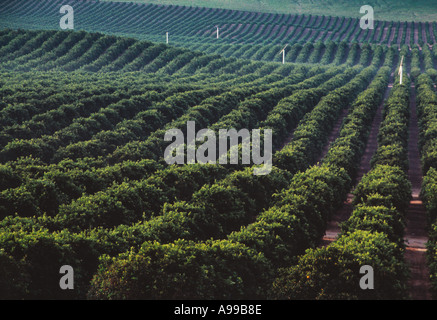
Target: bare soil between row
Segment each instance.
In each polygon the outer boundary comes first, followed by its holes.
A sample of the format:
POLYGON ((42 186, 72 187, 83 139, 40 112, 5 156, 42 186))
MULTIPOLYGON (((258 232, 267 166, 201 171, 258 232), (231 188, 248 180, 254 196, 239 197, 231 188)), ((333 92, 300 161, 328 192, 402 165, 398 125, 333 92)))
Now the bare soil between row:
MULTIPOLYGON (((431 300, 429 273, 426 261, 426 243, 428 239, 426 226, 427 222, 426 215, 426 211, 420 197, 420 192, 422 181, 422 177, 420 155, 418 148, 419 133, 418 122, 416 112, 416 100, 414 86, 412 84, 410 100, 410 108, 411 114, 410 119, 408 148, 409 166, 408 176, 412 186, 412 199, 407 210, 405 234, 404 238, 406 243, 405 260, 410 269, 409 291, 411 300, 431 300)), ((370 170, 370 160, 377 148, 377 137, 380 124, 382 120, 382 112, 384 103, 381 103, 374 118, 365 151, 361 160, 357 174, 356 181, 360 181, 363 176, 370 170)), ((336 240, 340 231, 340 224, 349 218, 353 209, 352 205, 353 195, 351 191, 348 195, 342 207, 336 212, 328 223, 325 235, 320 245, 325 246, 336 240)), ((390 84, 386 91, 384 101, 388 97, 392 84, 390 84)))

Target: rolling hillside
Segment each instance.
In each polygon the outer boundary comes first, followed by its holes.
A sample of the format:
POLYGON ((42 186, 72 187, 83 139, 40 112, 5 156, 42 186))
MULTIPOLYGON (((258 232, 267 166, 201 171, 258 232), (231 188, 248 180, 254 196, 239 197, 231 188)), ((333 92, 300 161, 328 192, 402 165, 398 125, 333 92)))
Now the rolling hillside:
MULTIPOLYGON (((422 22, 391 21, 375 20, 375 29, 360 29, 358 18, 351 18, 312 14, 274 14, 206 8, 177 6, 173 5, 168 6, 125 2, 101 2, 75 0, 67 2, 75 9, 74 25, 76 30, 81 30, 126 36, 158 42, 166 42, 166 31, 170 36, 170 44, 205 50, 202 45, 218 45, 217 52, 236 51, 242 46, 300 44, 320 42, 326 43, 331 42, 364 43, 394 45, 435 44, 437 37, 437 25, 436 21, 422 22), (217 39, 216 25, 219 27, 219 39, 217 39)), ((43 6, 36 0, 3 0, 0 7, 0 27, 42 29, 59 29, 60 7, 57 0, 47 0, 43 6)))
POLYGON ((421 22, 432 21, 437 21, 437 13, 435 9, 437 6, 437 1, 433 0, 408 0, 404 1, 388 0, 369 0, 365 2, 358 0, 298 0, 294 1, 282 0, 268 0, 264 1, 256 0, 242 0, 238 1, 220 0, 210 0, 206 3, 200 0, 116 0, 122 2, 128 2, 147 3, 165 5, 175 5, 218 8, 236 10, 286 14, 305 14, 335 16, 341 16, 355 18, 360 18, 359 8, 363 5, 369 5, 374 8, 376 15, 376 19, 380 20, 409 21, 421 22))

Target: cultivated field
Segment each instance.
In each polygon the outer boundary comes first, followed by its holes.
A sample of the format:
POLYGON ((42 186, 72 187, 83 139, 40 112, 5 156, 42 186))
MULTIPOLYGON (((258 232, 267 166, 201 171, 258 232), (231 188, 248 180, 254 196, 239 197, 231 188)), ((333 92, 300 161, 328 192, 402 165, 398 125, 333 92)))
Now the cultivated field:
POLYGON ((217 8, 245 11, 265 12, 270 13, 327 15, 330 16, 342 16, 356 18, 360 17, 359 9, 363 4, 370 5, 377 11, 377 19, 385 20, 408 21, 437 21, 437 13, 435 9, 437 4, 436 0, 405 0, 401 1, 391 0, 369 0, 365 2, 357 0, 326 0, 322 1, 300 0, 291 1, 285 0, 270 0, 266 1, 252 0, 227 1, 221 0, 208 0, 207 2, 199 0, 116 0, 119 2, 128 2, 147 3, 165 5, 174 5, 217 8))

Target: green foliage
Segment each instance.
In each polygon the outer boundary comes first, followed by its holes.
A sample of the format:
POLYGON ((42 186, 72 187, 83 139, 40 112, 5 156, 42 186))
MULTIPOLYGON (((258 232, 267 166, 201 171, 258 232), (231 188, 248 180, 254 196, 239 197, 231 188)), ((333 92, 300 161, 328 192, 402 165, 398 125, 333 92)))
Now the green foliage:
MULTIPOLYGON (((405 245, 403 235, 405 224, 405 213, 411 197, 411 185, 404 171, 400 167, 387 164, 379 164, 374 160, 372 170, 363 177, 354 190, 353 211, 348 220, 341 224, 341 232, 336 240, 327 246, 308 250, 295 261, 282 265, 269 293, 269 298, 276 299, 403 299, 408 298, 407 290, 408 268, 403 259, 405 245), (359 285, 361 276, 359 271, 362 265, 370 265, 375 272, 375 290, 362 290, 359 285)), ((382 95, 386 85, 389 68, 384 68, 378 75, 370 87, 356 101, 351 112, 343 123, 339 138, 333 143, 324 162, 345 168, 350 175, 355 173, 353 162, 359 160, 355 156, 363 152, 362 141, 366 138, 372 117, 370 113, 375 112, 375 102, 382 99, 382 95)), ((384 157, 387 147, 392 147, 392 139, 386 138, 386 145, 379 145, 376 160, 391 159, 392 153, 384 157)), ((335 194, 346 194, 348 187, 344 190, 334 190, 335 194)), ((320 202, 319 207, 324 208, 328 204, 320 202)), ((386 116, 386 124, 391 124, 390 118, 386 116)), ((390 113, 391 109, 386 109, 386 115, 390 113)), ((400 139, 403 147, 405 140, 400 139)), ((389 106, 395 103, 389 100, 389 106)), ((401 154, 405 151, 400 146, 401 154)), ((320 189, 317 194, 324 194, 320 189)))
POLYGON ((65 234, 52 234, 43 229, 30 232, 20 230, 0 234, 0 241, 2 249, 0 254, 1 266, 6 273, 2 273, 2 281, 10 291, 2 291, 6 298, 33 299, 70 299, 85 296, 86 284, 90 277, 86 270, 90 270, 88 265, 97 263, 97 257, 89 245, 89 241, 76 236, 65 234), (75 292, 59 289, 59 270, 62 265, 70 265, 74 267, 75 292), (86 255, 80 255, 81 249, 86 255), (9 274, 10 278, 6 278, 9 274))
POLYGON ((238 299, 245 298, 256 299, 263 296, 266 284, 271 276, 269 263, 262 255, 242 245, 224 240, 218 241, 208 241, 204 243, 196 243, 180 240, 169 244, 161 244, 157 242, 145 242, 137 252, 131 251, 113 258, 106 256, 102 257, 98 272, 93 279, 88 298, 93 299, 238 299))
POLYGON ((275 154, 274 164, 293 173, 305 169, 308 163, 314 163, 318 156, 326 141, 328 134, 332 129, 335 123, 336 118, 343 109, 347 107, 349 103, 353 101, 361 90, 364 89, 364 84, 369 82, 375 73, 375 68, 369 67, 360 72, 353 80, 329 93, 321 99, 311 112, 307 113, 305 117, 300 122, 293 134, 293 141, 275 154))
POLYGON ((2 289, 0 292, 0 297, 2 300, 17 299, 21 299, 27 295, 29 290, 28 288, 29 284, 29 274, 24 270, 24 266, 20 263, 14 260, 12 257, 5 253, 2 248, 0 251, 0 285, 2 289))
POLYGON ((429 75, 426 73, 418 76, 417 93, 417 115, 418 113, 420 131, 419 136, 419 147, 421 151, 422 163, 422 171, 425 175, 430 168, 437 168, 436 155, 436 140, 437 136, 435 114, 437 106, 437 96, 434 90, 432 81, 429 75))
MULTIPOLYGON (((305 251, 319 245, 330 218, 343 203, 352 185, 357 165, 362 156, 373 117, 382 99, 397 51, 366 44, 336 42, 343 27, 353 25, 352 19, 322 18, 315 28, 326 28, 332 34, 314 45, 309 42, 314 36, 297 27, 301 23, 317 22, 318 18, 296 15, 284 18, 279 32, 287 33, 286 22, 296 27, 288 35, 290 44, 287 61, 332 64, 328 66, 254 62, 240 57, 275 60, 282 45, 268 42, 252 46, 238 45, 239 53, 225 40, 215 46, 206 41, 197 51, 95 33, 77 32, 0 30, 0 51, 8 60, 0 62, 0 220, 0 285, 8 291, 3 298, 71 299, 264 299, 277 276, 270 298, 289 298, 300 291, 303 298, 403 298, 404 266, 402 260, 403 209, 411 191, 404 170, 409 167, 404 152, 407 136, 404 131, 408 118, 409 82, 393 91, 384 111, 384 120, 373 169, 356 188, 356 207, 351 218, 342 227, 342 236, 333 247, 305 251), (209 164, 169 165, 162 159, 167 143, 162 137, 168 128, 179 128, 186 135, 186 122, 195 120, 197 128, 273 129, 274 165, 268 175, 254 176, 254 166, 209 164), (382 291, 374 296, 357 294, 347 281, 356 280, 356 267, 363 262, 378 266, 384 275, 382 291), (59 267, 65 264, 74 266, 76 291, 59 290, 59 267), (322 158, 322 150, 341 112, 348 109, 338 137, 329 147, 326 157, 322 158), (311 272, 311 279, 319 279, 309 290, 303 272, 311 272), (207 46, 212 54, 226 49, 227 54, 204 55, 207 46), (344 292, 334 294, 335 285, 344 285, 344 292)), ((430 130, 422 135, 422 145, 432 159, 432 121, 427 118, 430 130)), ((255 34, 273 21, 273 15, 254 16, 255 34)), ((420 97, 425 106, 418 111, 432 118, 432 94, 420 97)), ((432 181, 424 189, 430 209, 433 201, 432 181)), ((236 16, 246 19, 246 14, 236 12, 236 16)), ((111 5, 98 2, 95 7, 111 5)), ((424 80, 423 88, 431 83, 424 80)))
POLYGON ((281 270, 272 287, 270 294, 271 299, 314 300, 379 300, 404 299, 408 297, 406 283, 408 276, 408 269, 403 262, 396 245, 387 239, 384 233, 365 231, 355 231, 340 238, 327 247, 308 250, 306 254, 300 257, 297 265, 281 270), (360 268, 364 265, 371 265, 374 270, 374 290, 362 290, 359 285, 361 275, 360 268))
POLYGON ((277 266, 282 266, 290 263, 309 246, 313 246, 318 242, 326 227, 326 223, 330 216, 341 204, 351 181, 344 171, 335 167, 322 166, 318 167, 314 166, 304 172, 295 174, 291 180, 289 186, 275 196, 273 200, 273 206, 259 214, 255 222, 244 227, 240 231, 231 233, 229 239, 243 243, 261 252, 277 266))
POLYGON ((392 144, 384 146, 380 146, 371 161, 371 166, 374 167, 377 165, 383 165, 383 164, 391 166, 396 166, 400 168, 405 172, 407 172, 409 167, 408 156, 405 152, 405 147, 398 144, 392 144))
POLYGON ((344 234, 358 230, 363 230, 373 232, 377 232, 386 234, 389 241, 397 244, 401 249, 405 246, 403 237, 405 226, 404 220, 401 214, 394 208, 388 208, 383 205, 375 206, 363 205, 361 204, 356 206, 350 217, 341 225, 341 233, 344 234))
POLYGON ((353 202, 354 205, 361 203, 368 203, 369 198, 371 195, 378 194, 382 196, 385 201, 389 201, 393 207, 397 209, 400 213, 405 213, 411 198, 411 184, 405 174, 400 168, 387 165, 377 165, 376 167, 363 177, 353 192, 355 196, 353 202))
POLYGON ((437 168, 431 167, 423 178, 421 192, 420 196, 424 203, 426 207, 428 214, 428 218, 430 223, 434 223, 434 222, 437 217, 437 168))

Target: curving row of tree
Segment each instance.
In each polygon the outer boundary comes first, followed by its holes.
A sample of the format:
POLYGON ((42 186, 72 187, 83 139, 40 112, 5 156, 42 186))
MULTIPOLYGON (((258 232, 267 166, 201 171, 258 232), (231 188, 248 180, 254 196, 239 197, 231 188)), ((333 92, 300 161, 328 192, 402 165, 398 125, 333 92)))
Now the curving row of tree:
MULTIPOLYGON (((77 290, 74 297, 94 297, 89 288, 91 277, 98 271, 99 258, 106 254, 113 256, 126 251, 133 246, 140 247, 143 242, 158 240, 171 242, 180 237, 187 238, 182 247, 194 245, 195 250, 206 251, 204 259, 218 259, 214 252, 220 251, 222 267, 215 266, 218 277, 216 283, 232 278, 238 279, 242 276, 249 281, 248 270, 259 270, 270 264, 262 255, 241 244, 219 239, 225 237, 240 226, 248 224, 265 208, 269 208, 273 193, 289 185, 291 173, 275 168, 268 176, 254 176, 252 167, 229 173, 228 168, 213 165, 209 166, 186 166, 165 168, 161 163, 150 160, 133 161, 122 161, 110 167, 104 159, 88 159, 64 160, 50 166, 37 159, 28 158, 10 161, 2 165, 2 215, 1 228, 3 232, 1 257, 11 272, 17 271, 21 280, 12 282, 6 278, 1 278, 9 296, 48 298, 61 295, 67 297, 69 293, 59 293, 59 287, 51 268, 43 268, 46 262, 57 266, 61 261, 75 266, 77 290), (205 241, 214 234, 218 239, 210 242, 205 241), (235 263, 243 268, 235 274, 235 263), (189 239, 202 239, 202 242, 189 242, 189 239), (36 256, 27 251, 40 252, 36 256), (22 214, 13 216, 12 211, 22 214)), ((286 95, 320 86, 320 98, 341 84, 345 84, 359 70, 350 70, 342 76, 343 68, 335 68, 318 75, 319 67, 307 74, 314 76, 303 82, 302 75, 306 69, 285 80, 279 73, 263 76, 263 72, 247 80, 252 87, 236 89, 225 94, 210 98, 205 106, 219 108, 208 117, 197 118, 202 124, 235 121, 239 119, 232 111, 236 104, 231 101, 253 99, 251 104, 241 104, 241 109, 255 115, 264 110, 260 119, 266 119, 272 100, 280 104, 286 95), (265 108, 249 108, 256 101, 264 102, 265 108), (279 87, 272 91, 271 83, 279 87)), ((243 282, 235 292, 225 294, 234 297, 260 297, 265 294, 262 280, 255 283, 243 282)), ((202 291, 201 285, 196 293, 224 298, 224 291, 218 288, 213 292, 202 291)), ((188 115, 179 119, 181 125, 196 114, 199 108, 189 109, 188 115)), ((299 184, 304 183, 297 176, 294 183, 299 184)), ((336 185, 336 175, 332 175, 332 184, 336 185)), ((96 283, 96 296, 100 294, 96 283)), ((226 83, 233 83, 236 79, 231 79, 226 83)), ((264 73, 273 69, 266 67, 264 73)))
MULTIPOLYGON (((391 67, 398 58, 397 48, 330 42, 312 46, 302 43, 293 47, 295 59, 304 62, 306 55, 317 61, 324 58, 329 66, 270 63, 203 54, 160 44, 81 32, 34 32, 27 39, 27 32, 4 30, 0 32, 0 48, 9 57, 0 65, 0 120, 3 125, 0 134, 0 253, 2 298, 52 298, 241 299, 288 298, 292 286, 306 286, 300 281, 288 283, 290 269, 277 270, 300 264, 318 266, 304 251, 319 245, 329 218, 342 204, 353 183, 359 160, 363 154, 372 119, 386 89, 391 67), (169 165, 163 161, 164 150, 169 143, 164 140, 164 133, 171 128, 179 128, 187 136, 186 121, 196 121, 196 128, 210 128, 216 133, 221 128, 273 129, 274 165, 269 175, 254 175, 255 166, 207 164, 169 165), (59 265, 73 265, 75 273, 75 291, 62 291, 59 287, 59 265), (348 110, 337 139, 330 145, 326 156, 314 167, 342 110, 348 110)), ((377 155, 372 162, 376 167, 357 187, 356 214, 344 227, 345 235, 321 256, 343 263, 338 270, 361 261, 363 249, 380 258, 378 267, 387 268, 389 255, 396 270, 389 269, 384 284, 403 286, 402 261, 397 260, 401 250, 400 232, 403 218, 396 206, 407 198, 403 171, 390 165, 406 165, 404 155, 408 113, 404 110, 409 84, 407 80, 404 86, 396 87, 386 106, 377 155), (387 207, 376 212, 384 221, 367 219, 372 203, 387 207), (375 228, 383 233, 374 236, 367 228, 375 228), (382 181, 380 190, 374 181, 382 181), (375 191, 387 192, 375 197, 375 191), (341 253, 348 254, 346 263, 341 253)), ((303 39, 313 38, 316 33, 304 32, 299 25, 329 28, 332 32, 330 39, 336 40, 349 25, 347 20, 297 16, 292 18, 303 39)), ((118 13, 123 19, 114 23, 117 28, 136 15, 129 8, 136 6, 159 21, 160 9, 155 6, 110 4, 111 14, 118 13)), ((265 25, 279 18, 284 23, 288 17, 234 12, 231 17, 219 10, 195 8, 209 16, 220 14, 227 18, 260 19, 265 25)), ((265 48, 257 47, 251 52, 261 59, 274 59, 282 44, 265 48)), ((192 8, 169 7, 170 12, 180 21, 190 16, 192 8)), ((35 9, 37 15, 51 6, 51 1, 35 9)), ((383 294, 395 297, 399 292, 390 287, 383 294)), ((287 31, 282 28, 272 28, 264 34, 287 31)), ((34 3, 19 0, 20 4, 31 9, 34 3)), ((10 2, 5 9, 13 11, 18 6, 10 2)), ((329 287, 319 297, 331 297, 329 287)), ((88 7, 83 4, 76 12, 85 12, 88 7)), ((100 8, 99 2, 85 4, 100 8)), ((104 14, 95 23, 104 23, 104 14)))
MULTIPOLYGON (((411 185, 406 175, 405 169, 397 165, 398 154, 381 156, 380 148, 389 147, 391 142, 396 148, 399 142, 398 137, 402 139, 402 153, 404 157, 407 153, 405 137, 401 132, 408 132, 409 84, 408 80, 402 85, 395 85, 384 108, 384 120, 378 135, 379 139, 378 150, 372 159, 372 169, 363 177, 354 190, 353 211, 350 217, 341 225, 341 231, 336 240, 327 246, 309 250, 301 256, 295 265, 283 269, 273 285, 275 297, 281 299, 404 299, 408 297, 407 288, 408 268, 404 260, 404 252, 405 246, 403 236, 405 224, 405 215, 411 196, 411 185), (364 266, 371 266, 374 272, 374 290, 363 290, 360 285, 360 279, 364 276, 360 269, 364 266), (399 135, 388 135, 386 130, 398 130, 399 135), (397 122, 399 118, 406 121, 397 122)), ((387 84, 389 68, 385 68, 385 84, 387 84)), ((384 91, 380 90, 380 99, 384 91)))
MULTIPOLYGON (((314 231, 321 222, 317 215, 332 210, 341 203, 347 192, 350 181, 344 169, 329 164, 318 167, 313 167, 303 172, 297 173, 292 177, 288 186, 273 199, 273 205, 259 214, 255 222, 229 234, 226 240, 193 241, 181 240, 164 244, 171 239, 165 238, 158 242, 146 241, 140 249, 112 257, 108 256, 100 266, 100 270, 93 279, 88 297, 93 298, 108 298, 108 295, 119 298, 149 298, 153 296, 161 298, 242 298, 256 298, 265 297, 276 270, 279 266, 288 264, 309 246, 314 246, 316 241, 314 231), (207 274, 217 283, 222 283, 226 277, 237 277, 241 280, 229 287, 223 286, 219 288, 200 285, 191 291, 179 290, 190 283, 198 282, 203 283, 207 274), (232 259, 228 253, 216 247, 225 245, 229 250, 238 250, 241 258, 235 263, 242 263, 238 268, 233 268, 226 263, 227 259, 232 259), (192 248, 202 248, 188 264, 183 263, 192 252, 192 248), (260 272, 256 283, 245 276, 253 273, 253 268, 260 272), (145 259, 151 252, 158 252, 157 261, 145 259), (175 263, 176 269, 170 269, 171 260, 175 263), (123 276, 128 269, 133 277, 123 276), (241 253, 241 248, 245 248, 247 252, 241 253), (251 259, 251 264, 246 264, 247 259, 251 259), (165 288, 158 292, 156 287, 165 288), (175 256, 176 250, 182 254, 175 256), (208 273, 200 272, 206 268, 208 273), (182 276, 174 278, 177 273, 182 276), (158 263, 164 267, 158 268, 158 263)), ((253 185, 242 180, 240 189, 244 190, 253 185)), ((379 92, 384 92, 385 86, 381 83, 381 76, 378 76, 379 92)), ((250 172, 232 174, 254 179, 250 172)), ((279 177, 285 177, 282 172, 275 169, 279 177)), ((190 232, 196 224, 189 223, 184 227, 191 226, 190 232)))
MULTIPOLYGON (((14 71, 49 70, 92 72, 130 71, 139 71, 166 75, 179 74, 208 73, 222 74, 243 72, 252 62, 239 60, 245 59, 280 62, 283 56, 278 53, 284 45, 271 44, 253 45, 232 44, 218 45, 203 43, 183 43, 170 47, 163 44, 137 40, 81 31, 22 31, 6 30, 0 37, 0 42, 12 39, 8 45, 3 46, 0 50, 5 51, 7 59, 0 61, 2 69, 14 71), (13 43, 21 39, 24 43, 23 49, 13 43), (33 41, 33 33, 39 41, 33 41), (181 47, 188 48, 195 51, 189 51, 181 47)), ((330 41, 324 42, 318 41, 313 44, 309 42, 304 44, 296 43, 286 49, 285 62, 329 64, 337 65, 346 64, 350 66, 361 64, 365 66, 369 64, 369 57, 379 47, 375 45, 330 41)))
POLYGON ((276 154, 274 165, 292 172, 296 172, 304 169, 309 164, 315 163, 322 149, 325 144, 330 132, 334 126, 339 114, 350 105, 360 92, 364 90, 376 73, 376 68, 372 66, 364 69, 355 77, 343 86, 332 91, 322 99, 306 117, 305 121, 297 127, 293 134, 293 141, 276 154))
MULTIPOLYGON (((115 2, 103 1, 95 3, 77 0, 68 2, 82 19, 77 19, 75 26, 83 30, 133 36, 139 38, 147 37, 150 41, 161 42, 165 41, 165 32, 169 32, 174 43, 202 42, 230 44, 236 41, 247 44, 280 43, 303 43, 319 41, 340 41, 394 45, 400 43, 412 45, 417 44, 423 47, 427 43, 431 44, 435 42, 437 31, 437 24, 433 22, 410 23, 397 21, 375 21, 373 29, 360 29, 360 19, 354 18, 322 16, 260 13, 221 9, 190 7, 174 5, 170 6, 161 6, 154 4, 141 4, 126 2, 115 2), (220 38, 216 39, 216 24, 220 24, 220 38), (412 34, 406 39, 407 29, 412 34), (413 35, 417 31, 417 39, 413 35)), ((57 0, 50 0, 41 5, 35 0, 23 0, 17 1, 7 0, 2 11, 2 27, 11 27, 18 28, 20 24, 15 17, 20 16, 25 17, 26 24, 39 29, 54 29, 59 27, 52 17, 54 13, 59 11, 60 5, 57 0)))
POLYGON ((421 155, 423 178, 421 193, 420 195, 427 211, 428 233, 429 236, 427 244, 427 259, 430 276, 432 295, 436 297, 437 287, 436 282, 437 266, 435 253, 437 244, 436 229, 437 205, 436 193, 437 187, 437 173, 436 150, 436 123, 434 119, 437 108, 437 95, 435 91, 431 77, 434 73, 426 73, 420 75, 416 81, 417 100, 417 105, 419 124, 419 148, 421 155))

